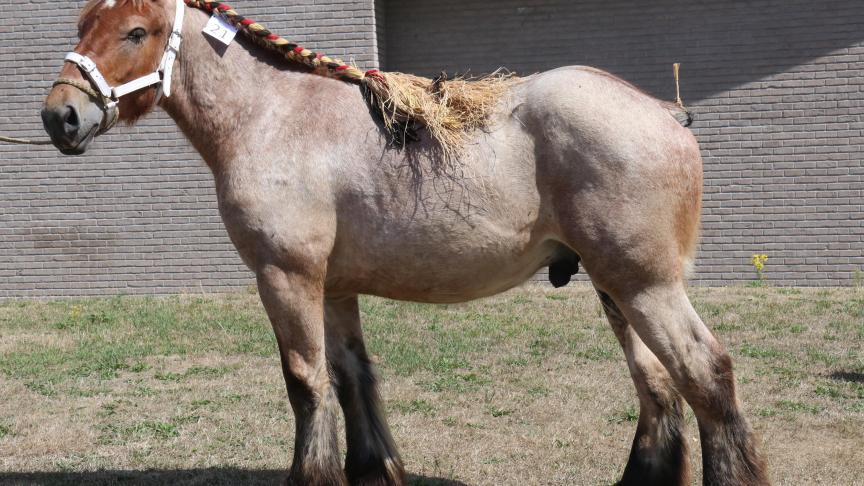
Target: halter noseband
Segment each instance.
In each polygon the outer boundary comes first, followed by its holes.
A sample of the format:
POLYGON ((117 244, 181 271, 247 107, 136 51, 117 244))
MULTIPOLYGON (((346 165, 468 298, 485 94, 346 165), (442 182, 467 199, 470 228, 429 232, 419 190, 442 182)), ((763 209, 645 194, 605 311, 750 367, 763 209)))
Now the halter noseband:
POLYGON ((185 0, 176 0, 176 10, 171 33, 159 65, 156 71, 117 87, 110 87, 106 80, 99 70, 95 62, 86 56, 72 51, 66 55, 65 61, 76 64, 89 81, 89 86, 76 80, 67 78, 58 78, 52 86, 63 84, 72 86, 82 91, 100 102, 104 115, 97 134, 101 135, 111 129, 116 123, 119 117, 119 110, 117 106, 120 97, 151 86, 160 85, 157 94, 157 102, 162 96, 169 97, 171 93, 171 82, 174 63, 178 54, 182 40, 182 32, 185 8, 185 0))

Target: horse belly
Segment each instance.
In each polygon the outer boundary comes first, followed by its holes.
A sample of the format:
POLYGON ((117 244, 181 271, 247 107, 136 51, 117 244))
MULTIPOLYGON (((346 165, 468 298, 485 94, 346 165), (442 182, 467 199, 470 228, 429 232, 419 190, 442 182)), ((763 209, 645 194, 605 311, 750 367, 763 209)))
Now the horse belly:
POLYGON ((328 290, 369 294, 400 300, 434 303, 462 302, 496 294, 525 282, 541 268, 549 264, 558 244, 529 231, 516 232, 486 231, 476 228, 456 227, 447 228, 417 228, 398 233, 388 232, 359 239, 351 238, 352 244, 338 244, 328 270, 328 290))
POLYGON ((433 161, 422 158, 414 161, 401 152, 388 152, 386 157, 355 169, 345 169, 354 166, 341 164, 347 183, 339 197, 338 230, 334 251, 328 263, 328 288, 349 292, 372 294, 396 299, 426 302, 460 302, 495 294, 521 284, 549 262, 559 245, 552 238, 551 209, 546 208, 537 185, 537 168, 532 142, 517 120, 506 117, 498 122, 494 129, 479 135, 476 143, 467 145, 453 172, 436 172, 433 161))

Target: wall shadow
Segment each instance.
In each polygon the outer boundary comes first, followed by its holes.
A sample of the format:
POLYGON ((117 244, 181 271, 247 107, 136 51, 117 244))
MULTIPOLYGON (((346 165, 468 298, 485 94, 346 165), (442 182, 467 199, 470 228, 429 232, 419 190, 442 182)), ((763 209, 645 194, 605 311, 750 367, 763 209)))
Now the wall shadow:
POLYGON ((819 3, 808 0, 757 0, 726 2, 707 0, 661 0, 654 2, 539 0, 532 2, 510 0, 458 3, 453 0, 422 2, 404 2, 386 0, 386 69, 434 75, 441 71, 483 73, 502 67, 525 74, 576 64, 595 66, 617 74, 662 98, 674 97, 671 63, 681 61, 685 99, 694 103, 739 85, 788 71, 864 40, 864 13, 859 0, 827 0, 819 3))
MULTIPOLYGON (((203 469, 130 471, 107 470, 103 471, 66 473, 55 472, 0 473, 0 486, 70 486, 74 485, 103 486, 123 485, 127 486, 200 486, 233 485, 256 486, 271 486, 281 484, 287 474, 287 470, 248 470, 233 468, 207 468, 203 469)), ((409 486, 468 486, 461 482, 439 478, 409 474, 409 486)))

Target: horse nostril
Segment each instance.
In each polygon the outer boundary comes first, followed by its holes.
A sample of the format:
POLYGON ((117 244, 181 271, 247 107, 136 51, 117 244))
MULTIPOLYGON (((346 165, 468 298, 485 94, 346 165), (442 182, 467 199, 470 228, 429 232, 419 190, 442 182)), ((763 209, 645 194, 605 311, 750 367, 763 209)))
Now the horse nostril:
POLYGON ((67 106, 65 112, 63 119, 65 126, 67 132, 70 133, 79 129, 80 123, 79 117, 76 109, 71 106, 67 106))

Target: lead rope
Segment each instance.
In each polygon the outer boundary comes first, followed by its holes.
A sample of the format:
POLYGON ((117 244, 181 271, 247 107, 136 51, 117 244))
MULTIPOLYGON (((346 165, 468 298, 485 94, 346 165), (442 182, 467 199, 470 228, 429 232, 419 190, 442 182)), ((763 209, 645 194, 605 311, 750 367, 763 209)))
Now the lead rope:
MULTIPOLYGON (((105 100, 94 90, 87 84, 70 79, 60 78, 53 83, 52 88, 58 85, 70 85, 80 90, 92 98, 101 102, 104 107, 106 105, 105 100)), ((36 140, 23 139, 12 137, 8 137, 0 135, 0 142, 18 145, 34 145, 38 146, 51 145, 52 141, 50 139, 36 140)), ((115 126, 119 118, 119 114, 117 110, 111 110, 111 114, 110 118, 106 117, 107 122, 104 126, 100 126, 99 133, 105 133, 115 126)))
POLYGON ((22 139, 11 137, 0 136, 0 142, 12 144, 23 145, 49 145, 53 143, 49 140, 36 140, 22 139))

